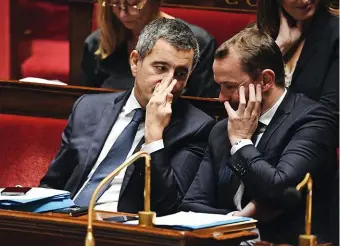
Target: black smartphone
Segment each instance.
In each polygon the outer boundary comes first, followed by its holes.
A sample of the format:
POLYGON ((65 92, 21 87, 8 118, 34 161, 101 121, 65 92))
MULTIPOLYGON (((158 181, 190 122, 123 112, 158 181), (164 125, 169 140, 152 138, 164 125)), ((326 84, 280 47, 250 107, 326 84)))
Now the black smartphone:
POLYGON ((119 216, 115 216, 107 218, 103 218, 104 221, 115 222, 125 222, 133 220, 137 220, 138 218, 137 216, 133 216, 117 215, 119 216))
POLYGON ((85 207, 73 206, 68 208, 58 209, 51 212, 56 213, 69 214, 67 215, 75 217, 79 216, 84 215, 88 213, 88 207, 85 207))
POLYGON ((25 195, 30 189, 31 191, 31 187, 6 187, 5 189, 1 191, 1 195, 6 196, 20 196, 25 195))

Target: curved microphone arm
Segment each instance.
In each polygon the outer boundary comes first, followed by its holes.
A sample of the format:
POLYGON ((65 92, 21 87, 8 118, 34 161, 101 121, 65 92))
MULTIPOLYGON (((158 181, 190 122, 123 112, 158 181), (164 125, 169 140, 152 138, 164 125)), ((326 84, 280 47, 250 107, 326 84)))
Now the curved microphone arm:
POLYGON ((308 246, 312 246, 316 245, 317 241, 317 240, 316 236, 311 234, 312 218, 312 190, 313 182, 310 173, 307 173, 304 179, 296 186, 296 190, 299 191, 304 187, 307 187, 306 205, 305 220, 305 234, 301 234, 299 237, 299 245, 308 246))
POLYGON ((88 220, 87 233, 85 241, 85 246, 94 246, 95 244, 92 225, 92 219, 94 211, 94 207, 96 199, 98 193, 105 184, 118 174, 121 170, 130 165, 134 162, 141 157, 145 157, 145 176, 144 199, 144 211, 139 212, 139 225, 144 226, 153 226, 153 220, 155 216, 155 213, 150 211, 150 201, 151 179, 150 175, 151 165, 150 167, 151 156, 147 152, 139 151, 130 157, 123 163, 111 173, 101 181, 96 189, 93 194, 90 201, 88 209, 88 220))

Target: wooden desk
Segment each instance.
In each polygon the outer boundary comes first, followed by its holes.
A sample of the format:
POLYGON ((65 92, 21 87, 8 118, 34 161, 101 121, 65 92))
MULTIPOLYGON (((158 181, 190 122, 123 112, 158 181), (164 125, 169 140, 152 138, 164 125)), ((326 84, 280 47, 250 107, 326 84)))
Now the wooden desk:
MULTIPOLYGON (((84 94, 107 93, 117 92, 118 90, 98 88, 94 88, 75 86, 62 86, 14 81, 0 81, 0 113, 1 113, 36 116, 57 118, 66 119, 71 112, 73 104, 77 98, 84 94)), ((219 116, 219 118, 224 118, 226 114, 223 104, 219 103, 216 99, 184 96, 183 98, 187 99, 194 105, 213 117, 215 116, 219 116)))
MULTIPOLYGON (((0 245, 84 245, 87 222, 87 216, 73 217, 50 213, 44 214, 40 214, 0 210, 0 245)), ((116 213, 97 213, 98 220, 94 221, 94 233, 96 241, 96 245, 238 245, 242 241, 256 238, 258 234, 247 231, 241 231, 225 234, 221 237, 221 233, 215 230, 208 234, 197 234, 193 231, 179 231, 157 228, 146 228, 118 223, 109 223, 98 219, 101 217, 110 217, 116 213)))

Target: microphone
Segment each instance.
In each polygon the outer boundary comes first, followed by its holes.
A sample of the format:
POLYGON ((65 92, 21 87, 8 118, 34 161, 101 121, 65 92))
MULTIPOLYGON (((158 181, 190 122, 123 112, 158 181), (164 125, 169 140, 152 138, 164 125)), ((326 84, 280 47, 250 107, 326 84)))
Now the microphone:
POLYGON ((97 195, 103 186, 114 177, 123 169, 131 164, 141 157, 145 157, 145 175, 144 198, 144 211, 138 212, 139 218, 139 225, 145 227, 150 227, 154 225, 154 219, 157 213, 150 211, 150 202, 151 178, 150 174, 151 170, 151 164, 150 166, 151 156, 147 152, 143 151, 139 151, 133 155, 127 160, 101 181, 96 189, 93 194, 90 201, 88 209, 88 220, 87 233, 85 241, 85 246, 94 246, 95 243, 92 226, 92 219, 94 210, 94 206, 96 201, 97 195))
POLYGON ((299 237, 299 245, 308 246, 314 246, 317 244, 317 240, 316 236, 311 234, 312 218, 312 192, 313 182, 310 173, 307 173, 303 181, 298 184, 295 189, 296 193, 294 192, 289 188, 286 190, 287 195, 291 197, 293 201, 297 199, 302 199, 301 196, 301 190, 303 187, 307 187, 306 205, 305 220, 305 234, 300 234, 299 237))

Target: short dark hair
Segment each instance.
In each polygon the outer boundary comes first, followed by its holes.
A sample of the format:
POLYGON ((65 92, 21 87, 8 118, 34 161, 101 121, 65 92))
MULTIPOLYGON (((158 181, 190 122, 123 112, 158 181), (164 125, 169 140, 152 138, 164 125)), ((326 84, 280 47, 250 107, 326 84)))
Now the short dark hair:
POLYGON ((258 30, 256 27, 251 27, 243 30, 224 43, 216 50, 215 59, 222 59, 228 56, 232 47, 239 55, 242 70, 248 74, 253 80, 257 79, 262 71, 266 69, 270 69, 274 71, 276 76, 275 81, 276 85, 280 87, 285 87, 285 83, 284 64, 281 51, 273 39, 267 34, 258 30))
POLYGON ((151 51, 155 44, 159 39, 163 39, 169 43, 175 48, 179 50, 194 50, 193 67, 194 69, 198 62, 199 56, 199 46, 194 34, 192 31, 184 22, 177 19, 158 18, 146 25, 142 31, 137 42, 136 49, 140 56, 143 61, 144 57, 151 51))

